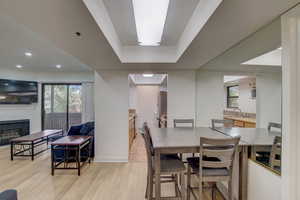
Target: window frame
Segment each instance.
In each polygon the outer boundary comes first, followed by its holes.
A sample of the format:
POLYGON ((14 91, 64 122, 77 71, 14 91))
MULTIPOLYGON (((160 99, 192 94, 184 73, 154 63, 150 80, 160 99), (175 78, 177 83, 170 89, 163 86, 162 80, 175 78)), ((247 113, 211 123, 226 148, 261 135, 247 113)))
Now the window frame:
POLYGON ((227 108, 240 108, 238 107, 230 106, 229 103, 229 99, 238 99, 239 98, 239 94, 238 96, 232 96, 228 95, 230 94, 229 90, 231 89, 229 88, 235 87, 239 87, 239 85, 233 85, 225 87, 227 88, 227 108))

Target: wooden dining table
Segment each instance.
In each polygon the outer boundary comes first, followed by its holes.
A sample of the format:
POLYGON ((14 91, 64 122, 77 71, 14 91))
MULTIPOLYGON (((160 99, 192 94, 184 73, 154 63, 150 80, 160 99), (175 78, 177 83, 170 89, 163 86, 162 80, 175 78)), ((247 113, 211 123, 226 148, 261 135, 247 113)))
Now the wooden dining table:
MULTIPOLYGON (((246 128, 221 128, 213 129, 206 127, 198 127, 194 128, 151 128, 150 132, 153 143, 154 152, 155 152, 154 158, 155 168, 155 199, 159 200, 161 195, 160 172, 160 154, 187 153, 195 153, 199 152, 200 141, 200 137, 223 139, 231 137, 240 136, 241 138, 239 145, 239 152, 236 156, 234 167, 234 173, 233 175, 234 179, 232 183, 233 191, 233 198, 241 200, 247 200, 248 165, 248 150, 251 145, 272 145, 274 137, 280 133, 270 132, 266 129, 246 128)), ((218 184, 220 191, 225 195, 226 195, 223 184, 218 184)), ((183 194, 185 195, 186 188, 182 188, 183 194)))

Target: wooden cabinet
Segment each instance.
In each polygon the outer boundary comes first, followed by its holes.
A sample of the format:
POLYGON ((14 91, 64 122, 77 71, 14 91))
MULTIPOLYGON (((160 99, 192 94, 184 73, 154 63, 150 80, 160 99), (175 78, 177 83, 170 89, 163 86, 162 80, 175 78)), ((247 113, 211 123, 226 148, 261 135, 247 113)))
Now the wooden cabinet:
POLYGON ((129 135, 129 150, 131 149, 133 142, 136 137, 136 115, 135 110, 131 109, 129 111, 129 122, 128 120, 129 126, 129 131, 128 129, 129 133, 128 133, 129 135))
POLYGON ((245 122, 244 125, 245 128, 256 128, 256 123, 245 122))
POLYGON ((244 122, 242 121, 234 120, 234 126, 237 127, 244 127, 244 122))
POLYGON ((228 117, 224 117, 224 119, 229 119, 234 121, 234 127, 249 128, 256 128, 256 122, 254 122, 254 119, 242 118, 228 117))

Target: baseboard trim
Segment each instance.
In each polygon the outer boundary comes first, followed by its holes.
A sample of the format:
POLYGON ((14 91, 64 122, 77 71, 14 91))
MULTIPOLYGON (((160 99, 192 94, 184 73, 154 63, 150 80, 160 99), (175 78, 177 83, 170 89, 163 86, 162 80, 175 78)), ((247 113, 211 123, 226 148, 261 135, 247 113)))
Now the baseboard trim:
POLYGON ((94 162, 99 163, 128 163, 128 158, 120 157, 95 157, 94 162))

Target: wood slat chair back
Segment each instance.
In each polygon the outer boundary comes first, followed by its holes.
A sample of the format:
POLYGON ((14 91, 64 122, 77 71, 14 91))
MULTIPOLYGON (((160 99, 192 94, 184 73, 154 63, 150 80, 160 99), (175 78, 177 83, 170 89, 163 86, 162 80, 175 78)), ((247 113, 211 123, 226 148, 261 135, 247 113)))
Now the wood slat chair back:
POLYGON ((195 127, 194 119, 175 119, 173 120, 174 128, 184 127, 188 127, 193 128, 195 127))
POLYGON ((274 140, 274 142, 272 146, 270 157, 270 167, 275 168, 281 168, 281 155, 282 147, 281 149, 282 138, 278 136, 276 136, 274 140))
POLYGON ((212 199, 215 200, 216 198, 215 194, 216 182, 228 182, 228 196, 226 199, 232 200, 232 179, 234 160, 235 160, 239 142, 241 137, 230 138, 226 139, 216 139, 200 137, 199 160, 198 167, 194 167, 189 164, 188 169, 187 186, 188 190, 187 195, 187 200, 190 200, 190 194, 193 194, 194 198, 198 200, 203 200, 203 183, 206 182, 212 184, 212 199), (198 177, 199 185, 198 190, 198 195, 194 192, 195 188, 191 186, 191 174, 192 176, 191 168, 193 168, 193 173, 198 177))
MULTIPOLYGON (((160 157, 161 161, 161 175, 165 174, 166 175, 159 177, 164 179, 160 182, 162 183, 169 183, 171 182, 175 184, 174 187, 175 185, 176 196, 172 197, 164 197, 160 199, 167 199, 182 200, 183 198, 178 186, 178 175, 181 174, 183 175, 185 168, 184 164, 178 159, 175 159, 175 163, 174 161, 173 163, 171 159, 162 160, 160 157), (180 164, 179 166, 178 168, 178 164, 180 164)), ((144 130, 144 134, 142 134, 143 138, 144 138, 147 155, 148 166, 147 185, 146 192, 146 196, 145 194, 146 199, 152 200, 153 198, 153 193, 154 175, 155 171, 156 171, 154 163, 153 164, 154 160, 153 154, 154 156, 154 151, 150 133, 150 129, 145 122, 143 128, 144 130)))
POLYGON ((211 127, 214 129, 219 127, 223 127, 232 128, 234 125, 234 121, 229 119, 212 119, 211 122, 211 127))
POLYGON ((151 143, 150 132, 148 131, 150 131, 147 125, 145 123, 144 126, 144 131, 146 131, 142 135, 144 139, 146 149, 147 157, 148 169, 149 171, 152 170, 153 162, 152 164, 153 160, 153 153, 154 155, 153 149, 153 145, 151 143))
POLYGON ((268 127, 268 131, 271 131, 273 127, 274 128, 282 130, 280 129, 282 129, 282 125, 278 123, 269 122, 268 127))
POLYGON ((199 175, 202 176, 203 169, 206 168, 216 168, 218 169, 223 168, 227 168, 231 174, 234 158, 237 151, 238 144, 240 140, 240 138, 239 137, 227 139, 220 139, 202 138, 204 137, 200 138, 200 149, 199 153, 200 157, 199 168, 199 175), (204 159, 202 159, 206 157, 212 157, 219 158, 219 161, 207 161, 204 159))

